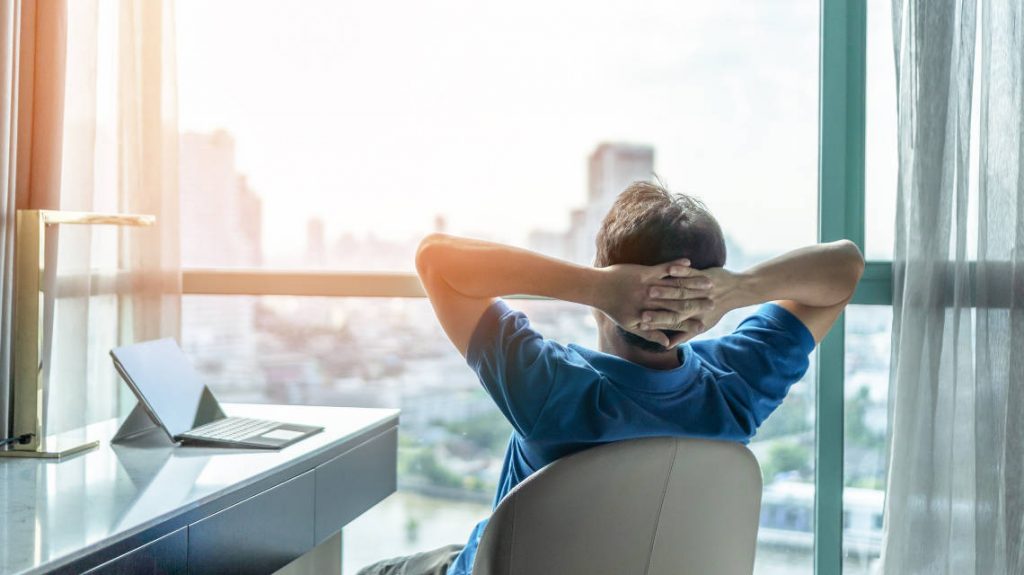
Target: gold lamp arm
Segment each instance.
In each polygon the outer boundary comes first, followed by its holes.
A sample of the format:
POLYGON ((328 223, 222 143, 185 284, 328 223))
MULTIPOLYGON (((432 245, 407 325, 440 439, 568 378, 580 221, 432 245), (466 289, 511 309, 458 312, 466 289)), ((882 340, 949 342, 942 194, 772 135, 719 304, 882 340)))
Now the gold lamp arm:
POLYGON ((31 434, 31 440, 24 444, 15 444, 0 452, 0 456, 41 457, 56 458, 96 446, 99 442, 75 440, 71 437, 45 437, 44 405, 43 400, 48 382, 44 381, 42 370, 44 335, 43 318, 46 270, 45 252, 46 227, 52 225, 84 225, 151 226, 157 221, 153 215, 119 214, 49 210, 18 210, 16 219, 15 302, 14 318, 15 330, 13 357, 14 376, 11 391, 12 418, 10 430, 13 437, 31 434))

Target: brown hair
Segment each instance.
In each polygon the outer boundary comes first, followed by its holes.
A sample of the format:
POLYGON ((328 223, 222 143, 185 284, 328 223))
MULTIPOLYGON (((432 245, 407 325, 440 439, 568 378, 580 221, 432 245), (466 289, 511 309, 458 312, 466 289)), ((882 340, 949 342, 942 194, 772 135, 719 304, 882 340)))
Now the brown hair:
MULTIPOLYGON (((699 199, 683 194, 670 192, 659 184, 637 181, 628 186, 618 197, 606 216, 597 234, 595 266, 602 267, 623 263, 653 265, 683 258, 689 259, 693 268, 700 269, 725 266, 726 250, 724 237, 718 223, 699 199)), ((664 347, 620 329, 619 332, 628 343, 649 351, 667 351, 664 347)))

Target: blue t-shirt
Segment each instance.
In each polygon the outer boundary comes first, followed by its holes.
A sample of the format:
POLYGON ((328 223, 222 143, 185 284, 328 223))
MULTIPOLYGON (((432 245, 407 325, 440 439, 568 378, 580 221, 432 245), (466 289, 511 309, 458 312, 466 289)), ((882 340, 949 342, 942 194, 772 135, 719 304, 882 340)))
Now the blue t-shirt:
MULTIPOLYGON (((498 300, 487 309, 471 337, 466 360, 514 429, 508 444, 494 503, 495 507, 516 485, 544 466, 564 456, 604 443, 653 436, 693 437, 748 442, 762 422, 781 404, 790 387, 805 374, 815 342, 807 327, 786 309, 774 304, 765 304, 727 336, 684 344, 678 348, 681 366, 670 370, 656 370, 610 355, 572 344, 565 346, 545 338, 531 328, 527 316, 498 300)), ((470 575, 477 547, 486 525, 486 519, 476 526, 462 552, 448 571, 448 575, 470 575)))

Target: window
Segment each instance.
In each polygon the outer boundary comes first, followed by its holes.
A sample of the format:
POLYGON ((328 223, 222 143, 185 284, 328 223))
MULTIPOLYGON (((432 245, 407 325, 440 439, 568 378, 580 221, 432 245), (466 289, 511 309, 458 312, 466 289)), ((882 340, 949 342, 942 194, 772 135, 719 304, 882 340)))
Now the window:
MULTIPOLYGON (((399 491, 345 529, 345 573, 376 560, 464 541, 475 523, 488 516, 510 428, 442 332, 427 300, 402 298, 190 297, 185 299, 183 346, 222 400, 232 401, 402 408, 399 444, 399 491), (239 361, 238 341, 249 341, 252 355, 239 361), (252 332, 240 328, 235 320, 251 313, 252 332), (222 353, 226 346, 232 346, 233 353, 222 353)), ((596 336, 587 309, 562 302, 529 301, 517 303, 529 313, 535 326, 559 340, 589 342, 596 336)))
POLYGON ((874 260, 891 260, 893 255, 898 173, 896 76, 893 42, 891 5, 889 0, 870 0, 867 4, 865 147, 865 257, 874 260))
MULTIPOLYGON (((435 321, 429 302, 420 298, 336 298, 191 296, 185 299, 183 346, 223 401, 386 407, 402 408, 399 442, 399 491, 345 529, 345 573, 352 573, 372 561, 464 541, 476 523, 489 515, 506 441, 511 431, 435 321), (251 313, 252 332, 241 328, 234 321, 251 313), (241 340, 251 345, 250 356, 237 356, 241 340), (222 353, 226 346, 232 346, 232 354, 222 353)), ((535 324, 555 336, 582 342, 594 338, 586 309, 561 302, 525 302, 535 324)))
MULTIPOLYGON (((475 524, 488 516, 510 428, 441 330, 426 299, 411 298, 303 298, 299 297, 187 296, 183 308, 183 347, 222 401, 389 407, 402 408, 399 444, 399 491, 345 528, 345 573, 354 572, 371 561, 464 541, 475 524)), ((802 382, 795 385, 783 405, 767 420, 750 446, 760 460, 765 476, 765 502, 775 513, 763 513, 759 537, 758 572, 810 572, 813 531, 814 366, 802 382)), ((596 345, 596 330, 588 309, 563 302, 518 300, 511 303, 526 312, 537 329, 557 341, 596 345)), ((707 338, 731 331, 751 309, 729 313, 707 338)))
MULTIPOLYGON (((818 145, 818 37, 829 45, 828 17, 820 20, 818 2, 697 4, 646 2, 620 7, 520 5, 513 14, 478 5, 362 6, 310 1, 281 14, 270 1, 246 2, 247 26, 234 26, 241 4, 178 2, 182 143, 182 211, 184 267, 255 267, 409 272, 417 238, 435 229, 499 239, 587 262, 588 234, 609 200, 606 191, 655 170, 672 188, 701 196, 726 228, 734 268, 813 240, 818 145)), ((267 383, 319 381, 352 404, 351 394, 405 368, 422 343, 389 354, 374 347, 347 365, 337 365, 323 342, 338 344, 332 332, 304 327, 355 315, 352 306, 403 319, 428 306, 423 300, 190 297, 185 298, 184 340, 222 392, 240 400, 300 401, 313 391, 304 386, 267 383), (232 366, 202 354, 218 344, 238 359, 232 366), (289 337, 267 335, 283 328, 289 337)), ((836 535, 815 540, 815 366, 751 443, 766 472, 762 533, 789 530, 785 543, 760 541, 757 572, 813 572, 812 548, 819 545, 818 573, 833 575, 829 555, 843 546, 835 513, 836 535)), ((454 514, 445 528, 423 529, 437 509, 407 490, 405 481, 455 481, 443 472, 451 453, 428 447, 440 438, 462 433, 458 427, 427 425, 403 440, 404 465, 402 496, 390 499, 347 529, 346 570, 373 558, 460 540, 480 515, 473 502, 445 504, 454 514)), ((887 4, 874 0, 868 6, 866 193, 866 253, 869 258, 891 258, 895 189, 895 105, 887 4)), ((841 530, 880 529, 872 505, 856 509, 847 488, 841 530)), ((491 424, 473 419, 480 392, 465 392, 448 405, 479 430, 491 424)), ((550 333, 583 338, 559 322, 579 323, 574 312, 551 312, 550 333)), ((845 476, 829 470, 824 488, 836 494, 860 472, 852 467, 845 476)), ((855 311, 851 309, 845 354, 848 368, 857 354, 855 311)), ((852 57, 865 45, 832 34, 831 45, 852 57)), ((865 410, 857 388, 846 386, 845 410, 865 410)), ((435 364, 456 366, 457 355, 447 347, 435 364)), ((876 289, 865 303, 889 304, 886 289, 876 289)), ((552 302, 519 302, 541 316, 552 302)), ((859 558, 847 553, 843 568, 861 573, 859 558)), ((848 11, 841 19, 856 19, 857 6, 829 8, 848 11)), ((401 406, 402 394, 395 392, 385 400, 401 406)), ((462 489, 480 487, 464 474, 462 489)), ((832 440, 853 442, 849 429, 832 440)))
POLYGON ((892 315, 891 307, 855 305, 847 308, 846 315, 844 473, 844 520, 843 538, 846 573, 872 573, 881 552, 882 534, 881 520, 884 503, 887 464, 886 457, 887 412, 892 315))
POLYGON ((664 0, 614 4, 529 2, 515 6, 448 1, 423 4, 304 2, 285 10, 270 0, 213 3, 187 0, 178 3, 183 264, 188 267, 252 267, 411 271, 417 239, 436 229, 506 241, 589 262, 595 230, 610 202, 628 181, 658 175, 670 188, 702 197, 727 230, 733 265, 814 241, 817 173, 818 11, 814 2, 677 3, 664 0))
MULTIPOLYGON (((844 524, 842 535, 844 574, 868 574, 876 572, 882 543, 882 522, 886 483, 887 409, 892 326, 891 287, 883 281, 880 289, 867 290, 862 302, 874 304, 849 306, 845 315, 844 386, 843 494, 844 524)), ((883 260, 877 270, 890 277, 894 243, 898 164, 897 143, 896 88, 890 2, 872 0, 867 3, 865 102, 865 177, 864 206, 865 255, 870 260, 883 260)))

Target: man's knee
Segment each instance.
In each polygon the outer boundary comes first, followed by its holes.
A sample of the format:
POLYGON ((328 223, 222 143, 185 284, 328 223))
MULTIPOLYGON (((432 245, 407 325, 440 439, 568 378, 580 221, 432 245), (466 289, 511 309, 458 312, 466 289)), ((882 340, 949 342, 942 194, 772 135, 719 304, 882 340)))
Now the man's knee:
POLYGON ((434 550, 418 553, 408 556, 383 560, 363 568, 356 575, 445 575, 449 568, 463 548, 463 545, 449 545, 434 550))

